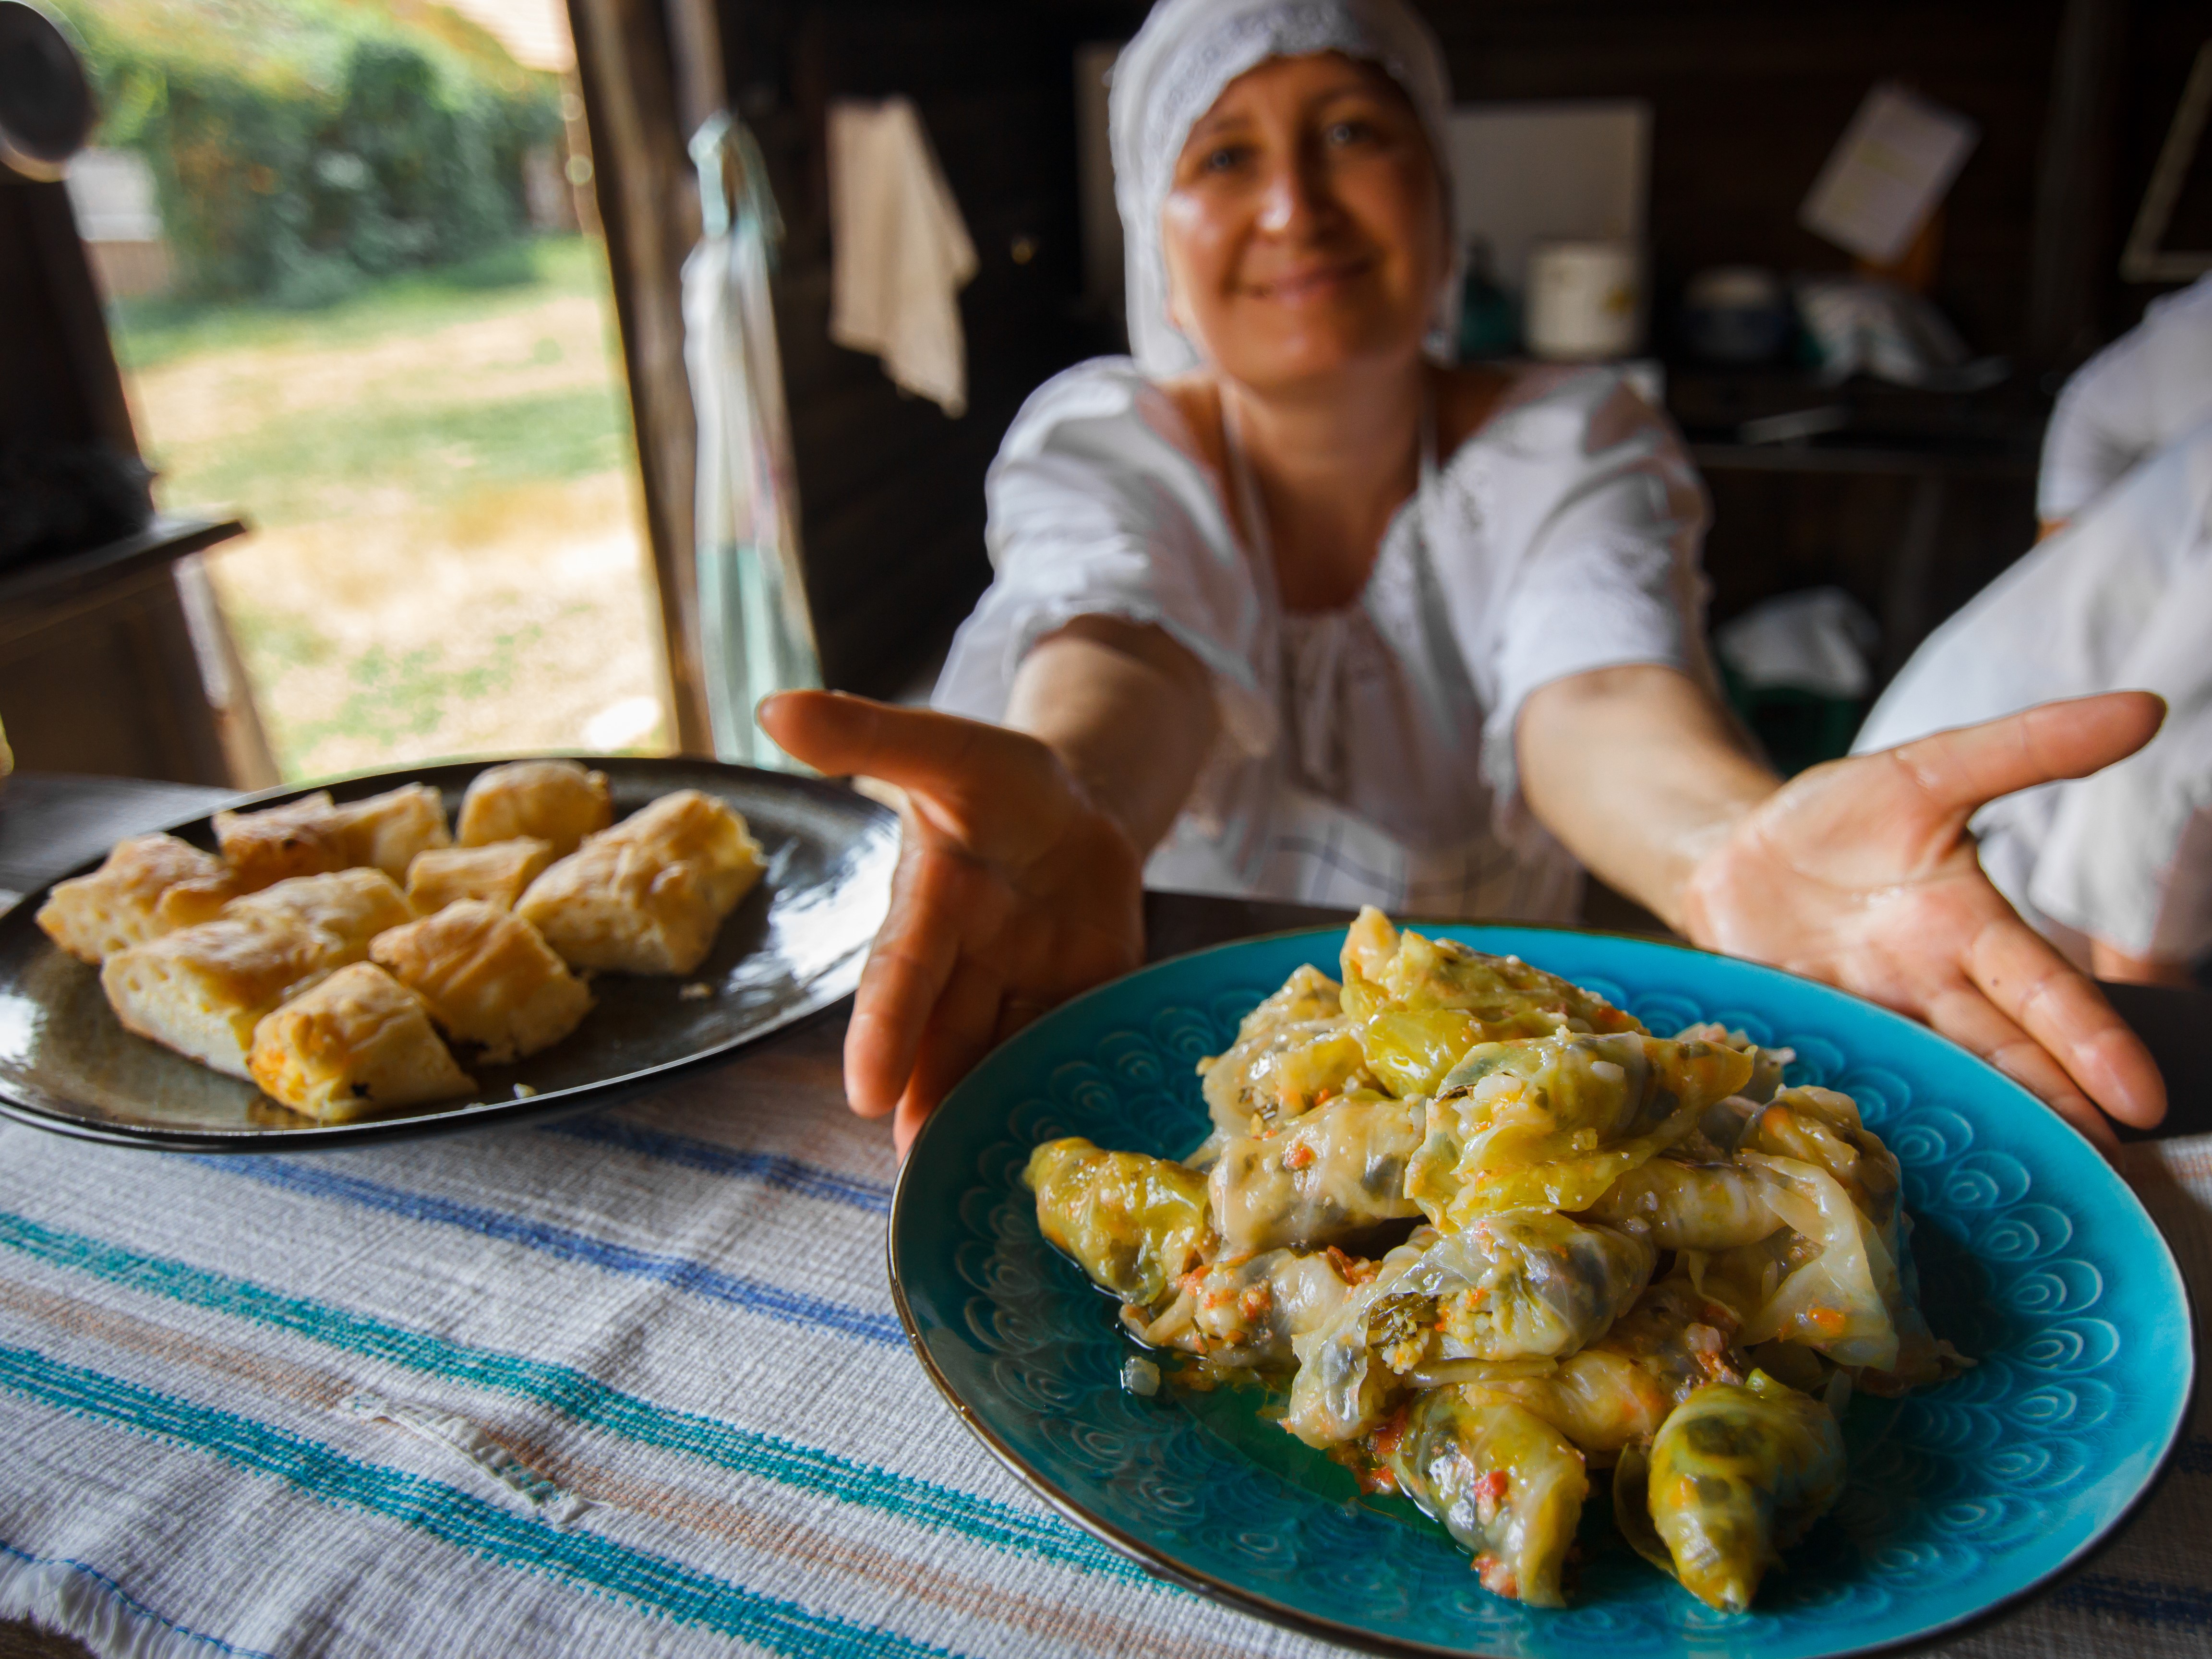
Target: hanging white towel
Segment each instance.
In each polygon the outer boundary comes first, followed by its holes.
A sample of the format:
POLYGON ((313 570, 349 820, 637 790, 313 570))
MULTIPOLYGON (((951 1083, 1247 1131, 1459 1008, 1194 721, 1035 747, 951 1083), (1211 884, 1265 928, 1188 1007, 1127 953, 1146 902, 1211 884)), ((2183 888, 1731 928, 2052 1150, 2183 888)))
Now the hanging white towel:
POLYGON ((957 418, 966 408, 965 351, 957 295, 978 269, 974 246, 913 104, 896 95, 884 101, 834 100, 828 112, 828 155, 833 262, 830 337, 840 346, 880 355, 889 376, 902 389, 929 398, 957 418))

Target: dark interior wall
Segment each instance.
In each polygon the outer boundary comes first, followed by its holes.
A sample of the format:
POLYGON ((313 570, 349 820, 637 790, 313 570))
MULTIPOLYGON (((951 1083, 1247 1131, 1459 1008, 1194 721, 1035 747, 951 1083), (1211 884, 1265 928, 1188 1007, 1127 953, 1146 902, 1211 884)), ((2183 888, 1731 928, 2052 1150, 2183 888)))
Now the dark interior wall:
MULTIPOLYGON (((796 434, 805 539, 826 673, 831 684, 881 694, 908 684, 988 582, 981 480, 1001 434, 1024 396, 1060 367, 1120 345, 1117 321, 1084 314, 1078 224, 1072 54, 1079 43, 1127 38, 1143 20, 1142 0, 719 0, 730 87, 764 144, 791 232, 776 297, 796 434), (962 297, 969 355, 970 409, 960 421, 896 393, 875 360, 830 346, 823 112, 830 98, 899 93, 915 99, 975 240, 982 269, 962 297), (1012 257, 1017 237, 1035 247, 1027 264, 1012 257)), ((2059 374, 2096 343, 2130 325, 2156 291, 2118 282, 2118 254, 2204 23, 2201 0, 1415 0, 1444 40, 1458 96, 1469 100, 1639 96, 1654 107, 1650 224, 1659 349, 1681 283, 1706 264, 1751 261, 1791 271, 1844 270, 1847 258, 1795 222, 1809 183, 1870 84, 1894 77, 1976 119, 1982 137, 1947 201, 1935 298, 1978 351, 2006 355, 2022 366, 2002 399, 2031 432, 2059 374), (2078 322, 2037 325, 2038 226, 2050 221, 2049 172, 2063 42, 2088 25, 2112 42, 2102 114, 2067 142, 2087 147, 2089 188, 2068 199, 2057 246, 2083 287, 2078 322)), ((1774 592, 1838 581, 1883 614, 1883 585, 1915 499, 1911 478, 1713 476, 1717 518, 1708 551, 1720 619, 1774 592)), ((1953 488, 1923 607, 1929 626, 2029 544, 2032 481, 2018 471, 1953 488)))
POLYGON ((789 231, 775 295, 799 475, 804 539, 826 679, 836 686, 883 696, 910 684, 987 585, 982 476, 1021 400, 1055 371, 1114 343, 1081 310, 1072 56, 1080 41, 1133 30, 1143 8, 1052 3, 1048 0, 726 0, 720 13, 733 96, 762 140, 789 231), (956 421, 929 402, 900 396, 874 358, 829 343, 830 270, 823 134, 830 100, 894 94, 914 100, 976 246, 981 270, 960 297, 968 351, 969 410, 956 421))
POLYGON ((1786 270, 1845 270, 1849 257, 1796 224, 1796 209, 1866 91, 1878 80, 1896 79, 1978 121, 1981 137, 1946 202, 1941 276, 1934 296, 1978 350, 2016 355, 2024 343, 2038 164, 2062 0, 1672 0, 1661 6, 1629 0, 1488 0, 1480 4, 1419 1, 1446 45, 1456 97, 1466 100, 1641 97, 1653 106, 1650 224, 1657 315, 1663 319, 1686 276, 1706 265, 1750 262, 1786 270))
MULTIPOLYGON (((2201 0, 2134 0, 2125 9, 2118 76, 2120 87, 2112 166, 2112 184, 2107 210, 2088 231, 2098 240, 2100 269, 2113 273, 2197 52, 2212 37, 2212 9, 2201 0)), ((2197 156, 2175 207, 2165 246, 2177 250, 2212 251, 2212 130, 2200 137, 2197 156)), ((2171 285, 2132 283, 2113 277, 2099 291, 2099 332, 2107 339, 2135 325, 2148 302, 2171 290, 2171 285)))

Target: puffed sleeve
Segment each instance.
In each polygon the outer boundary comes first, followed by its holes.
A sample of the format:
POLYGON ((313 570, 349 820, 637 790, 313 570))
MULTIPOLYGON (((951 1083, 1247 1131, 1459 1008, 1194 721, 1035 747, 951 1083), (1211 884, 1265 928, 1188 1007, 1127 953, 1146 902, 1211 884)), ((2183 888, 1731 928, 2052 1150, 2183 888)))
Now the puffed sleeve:
POLYGON ((2071 519, 2116 483, 2126 472, 2212 413, 2212 275, 2153 303, 2138 326, 2095 355, 2069 378, 2055 405, 2045 434, 2038 482, 2037 515, 2047 523, 2071 519))
POLYGON ((1568 374, 1498 413, 1466 457, 1473 465, 1439 494, 1438 513, 1468 514, 1460 526, 1431 518, 1430 534, 1451 625, 1486 709, 1483 772, 1500 802, 1516 798, 1518 769, 1513 733, 1522 702, 1540 686, 1580 672, 1638 663, 1671 665, 1711 683, 1701 635, 1705 586, 1698 554, 1708 516, 1702 487, 1673 426, 1613 370, 1568 374), (1485 571, 1461 548, 1486 547, 1485 571))
POLYGON ((1211 473, 1193 457, 1175 406, 1126 359, 1099 359, 1062 373, 1034 393, 1014 421, 987 477, 988 544, 995 580, 957 635, 933 701, 939 709, 989 721, 1003 720, 1018 665, 1037 641, 1077 617, 1103 614, 1161 627, 1211 671, 1227 738, 1247 753, 1263 754, 1273 744, 1275 716, 1254 667, 1264 622, 1250 568, 1229 524, 1211 473))

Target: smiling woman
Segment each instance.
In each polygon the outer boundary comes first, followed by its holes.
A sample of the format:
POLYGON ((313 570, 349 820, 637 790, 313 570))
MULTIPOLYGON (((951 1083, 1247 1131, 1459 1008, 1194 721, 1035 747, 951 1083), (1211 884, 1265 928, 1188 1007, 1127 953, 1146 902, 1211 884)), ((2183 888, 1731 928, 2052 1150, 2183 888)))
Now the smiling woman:
POLYGON ((1571 921, 1586 866, 1702 944, 1789 965, 1921 1016, 2014 1074, 2091 1133, 2110 1138, 2097 1105, 2130 1122, 2155 1121, 2164 1106, 2156 1070, 2094 988, 2039 941, 1983 878, 1963 825, 1992 796, 2100 768, 2142 744, 2160 719, 2153 698, 2086 699, 1780 781, 1747 750, 1715 696, 1702 635, 1704 492, 1673 428, 1611 368, 1449 368, 1425 353, 1448 330, 1454 279, 1441 135, 1450 95, 1435 39, 1401 0, 1161 0, 1113 72, 1110 121, 1134 357, 1085 362, 1037 391, 1009 431, 987 484, 994 583, 959 635, 929 714, 812 693, 770 700, 762 719, 783 747, 828 771, 875 774, 910 799, 900 884, 858 998, 846 1053, 850 1098, 864 1112, 897 1111, 901 1139, 985 1050, 1043 1010, 1139 960, 1140 884, 1461 915, 1571 921))

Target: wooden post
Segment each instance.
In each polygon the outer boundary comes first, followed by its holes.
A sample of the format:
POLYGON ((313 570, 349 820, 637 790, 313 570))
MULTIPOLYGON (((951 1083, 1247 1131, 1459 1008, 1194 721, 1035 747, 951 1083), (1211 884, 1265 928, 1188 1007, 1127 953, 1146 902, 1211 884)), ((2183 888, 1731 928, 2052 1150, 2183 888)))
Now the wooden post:
POLYGON ((711 734, 696 650, 696 599, 692 569, 697 434, 684 352, 680 279, 683 261, 698 238, 696 189, 678 115, 668 19, 656 0, 568 0, 592 148, 599 212, 605 237, 623 349, 653 556, 678 748, 690 754, 712 753, 711 734))
POLYGON ((2125 0, 2066 0, 2057 34, 2051 91, 2039 162, 2032 234, 2027 343, 2029 364, 2041 371, 2069 370, 2100 343, 2097 324, 2100 270, 2108 256, 2107 216, 2122 42, 2126 16, 2125 0))

